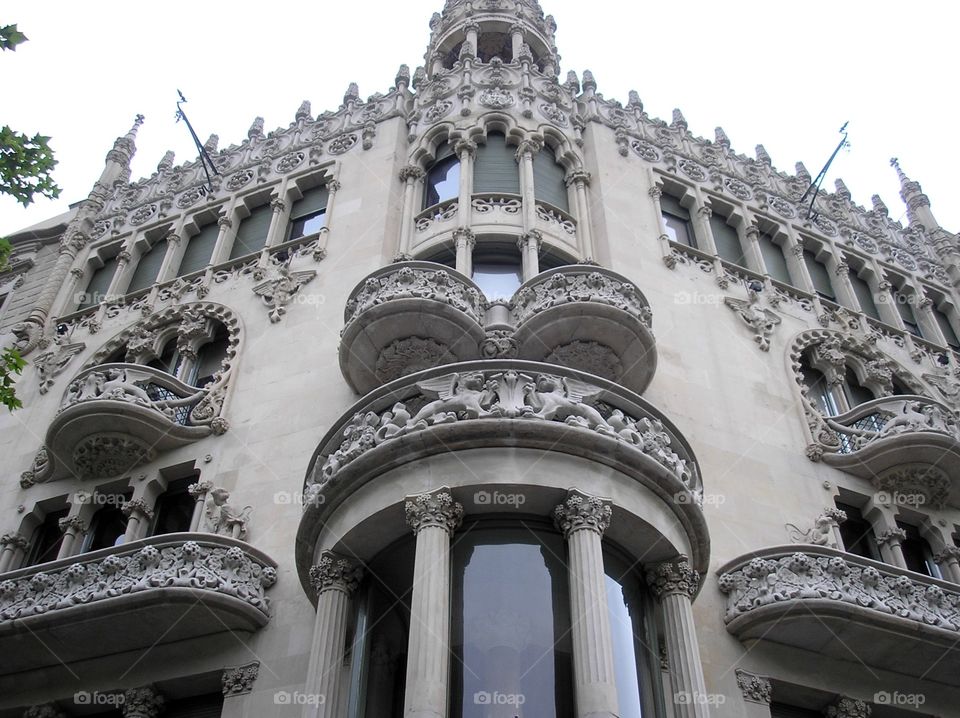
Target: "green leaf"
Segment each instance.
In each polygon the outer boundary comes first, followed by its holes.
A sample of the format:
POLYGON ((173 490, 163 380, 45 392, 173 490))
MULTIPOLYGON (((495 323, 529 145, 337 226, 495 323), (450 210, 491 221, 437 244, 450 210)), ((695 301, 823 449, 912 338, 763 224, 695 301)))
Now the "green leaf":
POLYGON ((0 50, 8 50, 15 51, 17 45, 27 41, 28 39, 25 35, 17 30, 17 24, 0 27, 0 50))

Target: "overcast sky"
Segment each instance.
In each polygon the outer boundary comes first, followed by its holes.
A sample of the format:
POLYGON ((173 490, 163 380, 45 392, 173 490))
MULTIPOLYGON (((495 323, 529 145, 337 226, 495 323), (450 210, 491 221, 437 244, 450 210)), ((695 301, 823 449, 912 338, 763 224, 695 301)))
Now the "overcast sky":
MULTIPOLYGON (((953 194, 959 147, 953 136, 960 103, 955 85, 957 9, 944 2, 731 2, 654 2, 543 0, 544 11, 556 17, 563 72, 593 70, 602 94, 626 102, 629 89, 637 89, 648 113, 669 120, 674 107, 682 109, 693 133, 712 139, 714 126, 723 125, 736 151, 753 156, 755 144, 763 144, 778 168, 790 170, 801 159, 815 176, 839 140, 838 129, 848 119, 852 148, 837 157, 824 188, 833 191, 833 179, 843 177, 857 202, 869 207, 871 194, 880 194, 896 219, 905 213, 889 158, 897 155, 908 175, 921 182, 942 227, 960 231, 960 203, 953 194)), ((242 141, 254 116, 263 115, 267 131, 290 123, 301 100, 310 99, 314 115, 338 108, 349 81, 358 82, 362 98, 390 87, 399 64, 421 65, 429 34, 428 21, 443 1, 266 3, 169 0, 157 3, 6 0, 0 13, 0 24, 16 23, 31 41, 0 56, 3 99, 0 122, 23 132, 50 134, 59 164, 53 176, 64 190, 59 201, 40 200, 26 210, 6 196, 0 197, 0 236, 52 217, 87 195, 116 136, 126 132, 138 112, 146 115, 133 165, 133 178, 151 175, 166 149, 175 149, 178 163, 195 157, 186 127, 173 121, 177 87, 190 101, 185 107, 201 139, 217 132, 221 148, 242 141)))

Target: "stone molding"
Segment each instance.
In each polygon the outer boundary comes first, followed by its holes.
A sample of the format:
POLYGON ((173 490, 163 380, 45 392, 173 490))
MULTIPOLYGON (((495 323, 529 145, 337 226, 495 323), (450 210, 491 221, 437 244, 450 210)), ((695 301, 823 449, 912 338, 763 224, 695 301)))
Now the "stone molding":
POLYGON ((566 540, 575 532, 581 530, 590 530, 602 536, 610 524, 612 513, 612 502, 602 498, 586 494, 577 490, 572 490, 564 502, 554 508, 554 522, 566 540))
POLYGON ((311 584, 318 595, 326 590, 338 590, 351 595, 356 589, 363 575, 363 568, 357 563, 332 552, 324 551, 321 555, 318 563, 311 567, 309 574, 311 584))

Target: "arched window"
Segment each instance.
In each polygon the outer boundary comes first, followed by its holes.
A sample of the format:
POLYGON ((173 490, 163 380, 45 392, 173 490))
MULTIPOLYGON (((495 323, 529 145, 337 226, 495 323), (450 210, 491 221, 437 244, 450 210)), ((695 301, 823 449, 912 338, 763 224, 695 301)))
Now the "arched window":
POLYGON ((189 238, 183 254, 177 276, 184 276, 202 270, 210 263, 220 230, 218 222, 214 221, 201 227, 198 233, 189 238))
POLYGON ((826 377, 820 370, 813 367, 810 357, 811 350, 807 349, 802 359, 800 370, 803 384, 806 389, 807 396, 821 414, 828 416, 835 416, 841 413, 840 408, 832 392, 826 377))
POLYGON ((177 345, 177 337, 172 337, 164 345, 159 357, 152 359, 147 365, 175 376, 179 368, 181 361, 181 357, 177 345))
POLYGON ((515 150, 507 145, 504 135, 497 132, 490 132, 486 138, 486 142, 478 146, 474 168, 474 185, 473 192, 478 193, 497 193, 520 194, 519 170, 515 157, 515 150))
POLYGON ((565 177, 566 173, 562 165, 556 162, 553 151, 548 148, 544 148, 533 157, 534 188, 535 200, 545 202, 566 212, 569 210, 565 177))
POLYGON ((197 387, 202 387, 213 381, 215 373, 221 370, 222 360, 226 357, 229 346, 229 336, 225 327, 218 323, 215 335, 211 341, 201 346, 198 352, 196 361, 191 372, 192 376, 188 382, 197 387))
POLYGON ((449 143, 445 143, 438 148, 437 159, 427 173, 425 183, 424 207, 430 207, 455 198, 459 196, 460 172, 460 166, 459 161, 449 143))

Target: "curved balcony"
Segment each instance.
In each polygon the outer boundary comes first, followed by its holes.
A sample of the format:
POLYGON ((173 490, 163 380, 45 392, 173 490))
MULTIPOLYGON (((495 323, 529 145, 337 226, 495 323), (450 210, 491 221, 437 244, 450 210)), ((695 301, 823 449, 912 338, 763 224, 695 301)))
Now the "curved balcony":
POLYGON ((725 620, 728 631, 743 642, 768 641, 808 650, 813 655, 824 655, 953 685, 960 685, 960 651, 955 650, 960 638, 960 596, 957 585, 826 547, 789 545, 764 549, 733 560, 719 570, 719 588, 727 597, 725 620))
POLYGON ((370 275, 351 292, 344 313, 345 327, 342 333, 339 355, 341 369, 350 386, 358 393, 363 394, 384 383, 428 367, 480 358, 479 344, 485 338, 482 324, 486 301, 474 282, 445 266, 431 262, 410 261, 390 265, 370 275))
POLYGON ((218 535, 181 533, 164 535, 0 574, 0 638, 5 648, 2 675, 150 648, 157 645, 231 632, 254 632, 270 621, 269 601, 264 592, 276 582, 276 562, 244 542, 218 535))
POLYGON ((216 432, 222 419, 213 417, 216 413, 206 390, 187 385, 165 372, 144 365, 112 363, 91 367, 78 374, 68 386, 59 410, 47 431, 46 442, 51 465, 47 472, 48 477, 59 478, 69 474, 85 478, 103 478, 115 476, 154 458, 159 452, 187 444, 216 432))
MULTIPOLYGON (((369 393, 330 428, 312 457, 305 482, 304 513, 297 540, 299 562, 307 562, 324 520, 344 501, 375 478, 411 462, 473 450, 536 449, 539 457, 543 452, 577 457, 594 465, 596 474, 619 474, 631 493, 648 490, 652 501, 659 500, 672 525, 687 533, 691 545, 708 546, 708 534, 701 507, 702 487, 699 466, 686 439, 662 413, 639 396, 617 384, 572 369, 531 362, 503 359, 471 362, 433 368, 394 381, 369 393)), ((704 549, 694 549, 693 561, 705 561, 704 549)))
POLYGON ((520 287, 511 300, 512 315, 517 328, 514 338, 518 344, 519 358, 561 365, 587 372, 621 384, 641 394, 651 382, 657 363, 656 343, 651 328, 652 313, 645 297, 633 283, 612 271, 593 266, 574 265, 556 268, 540 274, 520 287))
POLYGON ((950 485, 948 498, 940 487, 934 491, 942 497, 934 502, 942 505, 946 499, 956 506, 960 503, 960 442, 960 421, 954 411, 940 402, 921 396, 899 395, 869 401, 839 416, 826 418, 825 423, 834 434, 822 437, 819 446, 824 462, 865 478, 879 478, 882 483, 894 483, 883 488, 899 489, 897 478, 887 479, 886 474, 907 476, 910 472, 899 470, 906 466, 923 466, 935 470, 939 480, 950 485))

